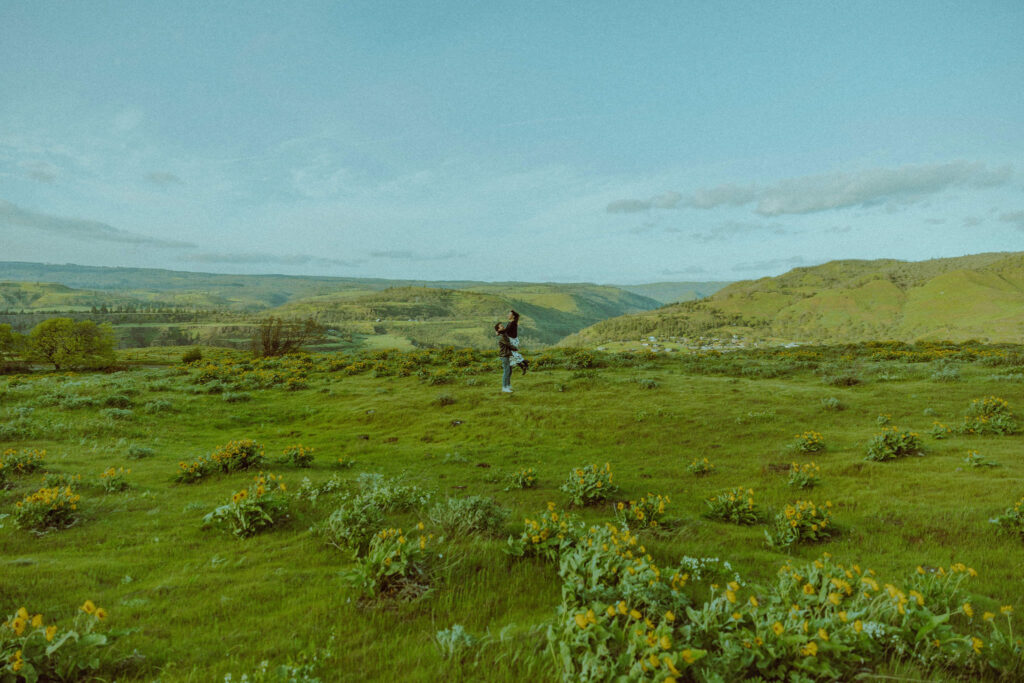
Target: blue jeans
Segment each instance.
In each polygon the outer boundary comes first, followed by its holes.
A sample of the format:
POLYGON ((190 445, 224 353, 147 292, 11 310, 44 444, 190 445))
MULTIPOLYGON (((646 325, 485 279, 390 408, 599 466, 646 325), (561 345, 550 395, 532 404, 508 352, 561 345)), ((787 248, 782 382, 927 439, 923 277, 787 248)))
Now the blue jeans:
POLYGON ((511 384, 510 380, 511 378, 511 372, 510 357, 502 357, 501 360, 503 370, 502 383, 502 388, 510 388, 511 384))

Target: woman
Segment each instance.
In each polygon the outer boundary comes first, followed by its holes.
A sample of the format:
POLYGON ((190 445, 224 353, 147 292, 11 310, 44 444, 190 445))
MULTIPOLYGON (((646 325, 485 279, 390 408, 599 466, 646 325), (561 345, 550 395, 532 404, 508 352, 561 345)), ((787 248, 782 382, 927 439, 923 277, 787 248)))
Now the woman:
POLYGON ((512 347, 512 353, 510 363, 511 366, 519 366, 524 376, 527 371, 530 363, 524 358, 518 350, 519 346, 518 333, 518 323, 520 314, 513 310, 510 310, 508 318, 509 322, 504 327, 504 331, 512 347))

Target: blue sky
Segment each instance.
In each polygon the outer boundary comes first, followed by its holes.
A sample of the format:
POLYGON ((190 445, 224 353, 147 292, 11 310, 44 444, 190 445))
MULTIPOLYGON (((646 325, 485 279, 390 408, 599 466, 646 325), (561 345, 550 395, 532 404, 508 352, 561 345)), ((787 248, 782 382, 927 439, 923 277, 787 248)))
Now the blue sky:
POLYGON ((925 258, 1024 249, 1024 7, 1022 2, 404 2, 67 2, 0 0, 0 259, 232 272, 272 272, 370 277, 635 283, 652 281, 749 279, 840 258, 925 258))

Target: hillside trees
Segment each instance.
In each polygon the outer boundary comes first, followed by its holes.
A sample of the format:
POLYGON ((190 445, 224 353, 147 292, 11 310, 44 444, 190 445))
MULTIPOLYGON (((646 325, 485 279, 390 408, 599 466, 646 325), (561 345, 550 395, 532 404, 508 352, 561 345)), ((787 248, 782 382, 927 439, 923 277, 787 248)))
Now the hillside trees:
POLYGON ((69 318, 51 318, 36 325, 29 333, 27 355, 30 359, 53 364, 55 370, 70 366, 103 366, 113 362, 115 338, 112 327, 108 324, 97 324, 89 320, 76 322, 69 318))
POLYGON ((252 339, 252 350, 255 356, 260 357, 280 356, 299 351, 304 345, 320 342, 324 338, 325 328, 312 317, 296 320, 287 320, 274 316, 270 316, 262 321, 252 339))
POLYGON ((0 370, 7 368, 13 363, 15 358, 25 346, 25 337, 15 332, 10 324, 0 324, 0 370))

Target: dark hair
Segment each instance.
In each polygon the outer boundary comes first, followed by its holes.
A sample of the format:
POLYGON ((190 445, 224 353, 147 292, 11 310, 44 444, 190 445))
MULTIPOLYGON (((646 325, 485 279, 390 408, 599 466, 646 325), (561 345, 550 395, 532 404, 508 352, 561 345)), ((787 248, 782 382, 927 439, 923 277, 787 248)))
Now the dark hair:
POLYGON ((520 314, 514 310, 510 309, 510 312, 513 316, 515 322, 519 322, 518 321, 520 314))
POLYGON ((496 332, 500 332, 501 324, 500 322, 499 322, 495 324, 494 329, 496 332))

